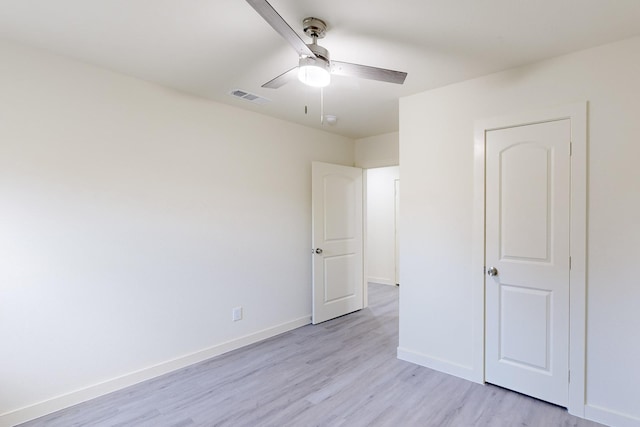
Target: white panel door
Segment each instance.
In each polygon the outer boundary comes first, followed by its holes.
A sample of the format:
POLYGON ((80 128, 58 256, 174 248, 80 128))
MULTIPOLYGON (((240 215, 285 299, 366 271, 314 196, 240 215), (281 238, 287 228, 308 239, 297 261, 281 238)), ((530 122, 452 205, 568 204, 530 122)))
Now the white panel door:
POLYGON ((570 188, 570 120, 561 120, 486 132, 486 143, 486 381, 510 389, 562 406, 568 405, 569 289, 570 254, 569 250, 570 188))
POLYGON ((362 169, 318 162, 312 162, 312 183, 313 263, 312 322, 316 324, 363 308, 363 226, 362 169))

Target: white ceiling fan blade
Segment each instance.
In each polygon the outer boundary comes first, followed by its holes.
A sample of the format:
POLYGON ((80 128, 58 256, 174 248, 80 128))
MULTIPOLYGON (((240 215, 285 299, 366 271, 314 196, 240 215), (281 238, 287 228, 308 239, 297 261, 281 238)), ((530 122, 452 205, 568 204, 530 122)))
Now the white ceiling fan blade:
POLYGON ((331 60, 331 73, 337 75, 362 78, 398 84, 403 84, 407 76, 407 73, 398 71, 344 62, 331 60))
POLYGON ((263 88, 267 88, 276 89, 292 81, 297 80, 297 74, 298 66, 291 69, 278 76, 266 83, 262 85, 263 88))
POLYGON ((316 56, 299 36, 266 0, 246 0, 267 22, 277 32, 286 40, 287 40, 300 56, 309 56, 315 58, 316 56))

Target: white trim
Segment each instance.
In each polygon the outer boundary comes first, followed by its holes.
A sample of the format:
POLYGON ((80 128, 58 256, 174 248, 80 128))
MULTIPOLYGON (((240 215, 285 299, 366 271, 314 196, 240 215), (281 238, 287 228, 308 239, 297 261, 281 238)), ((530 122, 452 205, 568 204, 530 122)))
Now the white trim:
POLYGON ((367 210, 368 202, 367 198, 368 192, 368 176, 367 169, 362 168, 362 246, 362 278, 363 296, 362 309, 369 307, 368 300, 368 236, 367 217, 368 213, 367 210))
POLYGON ((393 280, 394 284, 399 285, 400 281, 399 249, 400 233, 399 225, 400 211, 400 179, 398 173, 398 178, 394 180, 394 275, 393 280))
POLYGON ((310 315, 297 319, 210 347, 206 349, 152 366, 97 384, 29 406, 0 415, 0 426, 10 426, 22 423, 89 400, 142 382, 165 374, 206 360, 222 354, 278 335, 311 323, 310 315))
POLYGON ((401 360, 409 362, 451 375, 455 376, 477 383, 483 384, 484 382, 482 376, 478 376, 473 367, 453 363, 449 361, 437 358, 404 348, 398 347, 397 350, 397 358, 401 360))
POLYGON ((473 238, 472 258, 473 284, 473 362, 474 372, 479 373, 484 379, 485 293, 484 287, 485 279, 484 271, 485 249, 485 136, 487 131, 523 125, 566 119, 571 119, 572 154, 571 159, 571 213, 570 246, 572 262, 570 273, 570 312, 569 367, 571 374, 568 409, 571 414, 585 418, 586 290, 586 235, 587 205, 587 102, 581 102, 527 113, 475 121, 474 131, 474 173, 473 238))
POLYGON ((364 169, 372 169, 386 167, 391 167, 399 165, 399 158, 385 158, 383 159, 377 159, 366 161, 362 163, 356 163, 355 166, 364 169))
POLYGON ((636 427, 640 426, 640 418, 636 418, 629 415, 609 410, 598 406, 587 404, 585 407, 585 418, 607 425, 619 427, 636 427))

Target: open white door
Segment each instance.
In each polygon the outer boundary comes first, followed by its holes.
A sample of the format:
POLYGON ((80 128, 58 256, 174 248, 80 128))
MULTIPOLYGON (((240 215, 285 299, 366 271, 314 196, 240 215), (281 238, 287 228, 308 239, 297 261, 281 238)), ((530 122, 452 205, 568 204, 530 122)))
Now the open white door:
POLYGON ((312 162, 312 238, 313 252, 312 295, 312 322, 316 324, 363 308, 363 224, 362 169, 318 162, 312 162))
POLYGON ((486 381, 562 406, 568 406, 570 238, 570 144, 571 132, 570 119, 488 131, 486 137, 486 326, 486 381))

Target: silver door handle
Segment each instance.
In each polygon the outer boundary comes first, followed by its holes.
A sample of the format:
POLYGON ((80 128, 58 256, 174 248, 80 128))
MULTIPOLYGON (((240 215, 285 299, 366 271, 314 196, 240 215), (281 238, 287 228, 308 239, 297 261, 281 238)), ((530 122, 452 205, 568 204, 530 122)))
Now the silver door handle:
POLYGON ((323 252, 324 251, 320 248, 316 248, 314 252, 317 254, 322 254, 323 252))
POLYGON ((492 277, 498 275, 498 270, 494 267, 492 267, 487 270, 487 274, 492 277))

